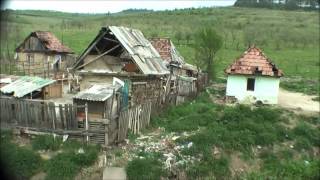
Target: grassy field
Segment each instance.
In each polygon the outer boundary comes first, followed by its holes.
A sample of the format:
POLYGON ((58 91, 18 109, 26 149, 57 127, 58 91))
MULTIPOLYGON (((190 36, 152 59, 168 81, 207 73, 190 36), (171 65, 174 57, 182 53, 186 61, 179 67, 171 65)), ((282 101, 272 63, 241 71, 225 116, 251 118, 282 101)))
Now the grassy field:
POLYGON ((193 63, 194 59, 194 52, 191 47, 193 42, 193 35, 200 27, 209 26, 216 29, 224 39, 224 45, 220 52, 216 55, 216 71, 218 76, 224 76, 223 70, 240 55, 247 48, 249 43, 253 43, 264 50, 266 55, 272 59, 284 72, 287 77, 300 77, 314 80, 318 78, 319 70, 319 12, 290 11, 248 8, 237 8, 229 7, 227 8, 210 8, 155 12, 135 13, 123 13, 107 15, 105 14, 74 14, 57 12, 37 11, 10 11, 8 17, 3 19, 1 28, 2 32, 1 45, 1 52, 2 58, 6 53, 6 37, 8 37, 8 47, 12 57, 14 47, 24 39, 31 31, 40 30, 49 30, 56 34, 64 43, 73 49, 78 55, 84 50, 97 33, 101 26, 108 25, 125 26, 140 29, 148 37, 163 36, 172 38, 177 47, 188 62, 193 63))
MULTIPOLYGON (((208 94, 204 93, 195 100, 174 108, 170 108, 158 117, 154 117, 151 124, 155 128, 162 127, 166 131, 160 136, 165 138, 167 134, 173 133, 180 134, 181 137, 173 143, 175 147, 192 143, 191 148, 184 148, 181 154, 176 154, 178 162, 180 156, 188 155, 201 160, 178 167, 178 171, 183 172, 188 179, 304 179, 318 179, 320 176, 318 169, 320 168, 319 150, 320 130, 319 117, 315 116, 307 116, 297 115, 286 110, 273 107, 252 107, 240 105, 230 107, 225 105, 220 105, 212 103, 208 94), (183 134, 192 134, 184 137, 183 134)), ((159 168, 164 167, 159 162, 166 161, 162 154, 152 153, 146 153, 130 162, 127 167, 129 179, 139 179, 139 177, 161 177, 167 177, 171 175, 168 171, 164 171, 160 174, 159 168), (154 164, 153 168, 149 167, 150 164, 154 164), (145 167, 149 171, 142 171, 145 167)))

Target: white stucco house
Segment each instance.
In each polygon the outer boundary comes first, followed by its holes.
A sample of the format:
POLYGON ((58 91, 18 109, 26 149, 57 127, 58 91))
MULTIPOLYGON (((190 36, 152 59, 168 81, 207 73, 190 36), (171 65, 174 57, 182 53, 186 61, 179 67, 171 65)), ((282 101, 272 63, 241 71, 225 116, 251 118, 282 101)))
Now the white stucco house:
POLYGON ((281 70, 276 67, 263 53, 259 48, 255 47, 250 47, 244 54, 226 69, 224 70, 228 77, 227 76, 226 98, 234 98, 240 103, 253 103, 274 104, 278 104, 278 93, 279 89, 280 77, 284 75, 281 70))

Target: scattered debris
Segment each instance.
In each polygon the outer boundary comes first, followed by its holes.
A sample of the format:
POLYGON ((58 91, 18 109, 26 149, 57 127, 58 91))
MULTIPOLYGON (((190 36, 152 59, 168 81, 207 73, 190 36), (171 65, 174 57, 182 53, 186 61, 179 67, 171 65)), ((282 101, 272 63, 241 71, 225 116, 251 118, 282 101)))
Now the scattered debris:
POLYGON ((63 142, 64 142, 68 139, 69 135, 67 134, 65 135, 63 135, 63 142))
POLYGON ((79 148, 78 151, 79 154, 84 154, 84 149, 83 148, 79 148))

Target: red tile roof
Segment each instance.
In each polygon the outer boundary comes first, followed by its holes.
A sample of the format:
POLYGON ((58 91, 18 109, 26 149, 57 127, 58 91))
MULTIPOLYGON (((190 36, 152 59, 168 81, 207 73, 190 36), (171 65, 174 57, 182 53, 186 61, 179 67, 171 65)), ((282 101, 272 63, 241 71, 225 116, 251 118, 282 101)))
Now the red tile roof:
POLYGON ((163 60, 167 61, 168 63, 172 61, 171 50, 171 46, 170 39, 168 38, 153 38, 149 40, 153 46, 158 52, 163 60))
POLYGON ((16 49, 17 52, 22 51, 23 51, 23 45, 30 37, 34 37, 39 39, 40 43, 41 42, 45 49, 45 51, 53 52, 66 53, 73 53, 73 51, 68 47, 62 44, 59 40, 52 32, 46 31, 36 31, 31 33, 30 34, 26 39, 25 39, 23 43, 19 45, 16 49))
POLYGON ((59 52, 70 53, 72 53, 72 50, 68 47, 63 45, 59 40, 53 33, 46 31, 36 31, 35 34, 45 46, 48 50, 59 52))
POLYGON ((228 74, 232 74, 253 75, 259 75, 268 76, 279 77, 283 76, 283 72, 274 65, 264 54, 259 48, 255 47, 250 47, 247 51, 243 52, 245 53, 224 71, 228 74))

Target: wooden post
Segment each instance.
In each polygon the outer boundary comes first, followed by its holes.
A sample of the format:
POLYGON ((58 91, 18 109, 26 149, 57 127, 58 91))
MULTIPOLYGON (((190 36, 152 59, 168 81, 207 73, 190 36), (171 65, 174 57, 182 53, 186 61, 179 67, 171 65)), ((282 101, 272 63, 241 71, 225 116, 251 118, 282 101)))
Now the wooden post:
POLYGON ((89 142, 88 129, 89 129, 88 125, 89 127, 88 120, 88 103, 85 103, 85 122, 86 136, 86 141, 89 142))
POLYGON ((59 110, 61 123, 62 129, 67 129, 65 127, 64 120, 65 118, 64 117, 63 108, 61 104, 59 104, 59 110))
POLYGON ((113 92, 111 102, 109 114, 109 119, 112 120, 113 119, 112 116, 113 105, 114 101, 113 100, 115 96, 115 91, 113 88, 113 92))

